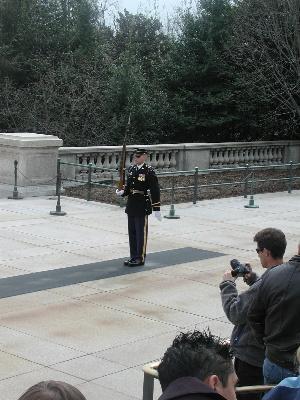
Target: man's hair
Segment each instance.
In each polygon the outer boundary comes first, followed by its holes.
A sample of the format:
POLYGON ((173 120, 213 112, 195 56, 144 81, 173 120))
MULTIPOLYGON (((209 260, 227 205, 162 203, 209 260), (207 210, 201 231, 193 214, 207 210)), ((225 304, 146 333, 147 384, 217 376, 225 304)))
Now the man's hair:
POLYGON ((158 367, 158 375, 163 392, 169 384, 178 378, 187 376, 200 378, 201 382, 211 375, 217 375, 225 388, 227 386, 228 376, 234 372, 232 360, 232 356, 229 350, 229 344, 224 342, 220 338, 213 335, 209 330, 203 332, 197 331, 184 333, 180 333, 174 340, 172 345, 167 349, 158 367))
POLYGON ((256 233, 253 240, 257 243, 258 248, 261 250, 265 249, 269 250, 271 254, 274 259, 282 258, 285 252, 287 244, 286 239, 284 234, 281 230, 273 228, 266 228, 256 233))
POLYGON ((77 389, 73 386, 67 383, 58 381, 43 381, 29 388, 18 400, 86 400, 83 394, 77 389))

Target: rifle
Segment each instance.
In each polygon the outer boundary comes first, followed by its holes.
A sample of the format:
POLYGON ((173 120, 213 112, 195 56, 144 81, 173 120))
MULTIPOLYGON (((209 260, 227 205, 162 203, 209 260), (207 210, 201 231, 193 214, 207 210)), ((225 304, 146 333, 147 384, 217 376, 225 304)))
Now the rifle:
POLYGON ((123 190, 125 185, 125 175, 126 167, 125 169, 126 157, 126 147, 127 135, 129 130, 131 117, 131 113, 129 113, 128 121, 126 126, 123 143, 120 161, 119 164, 119 177, 118 190, 123 190))

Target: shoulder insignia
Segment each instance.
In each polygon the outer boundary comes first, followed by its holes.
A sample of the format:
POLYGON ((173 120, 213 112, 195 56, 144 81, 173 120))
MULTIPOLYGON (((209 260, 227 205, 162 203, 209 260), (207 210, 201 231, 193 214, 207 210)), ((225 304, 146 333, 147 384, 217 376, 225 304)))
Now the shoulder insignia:
POLYGON ((146 165, 148 173, 151 175, 151 174, 155 174, 155 172, 154 168, 150 165, 146 164, 148 165, 146 165))

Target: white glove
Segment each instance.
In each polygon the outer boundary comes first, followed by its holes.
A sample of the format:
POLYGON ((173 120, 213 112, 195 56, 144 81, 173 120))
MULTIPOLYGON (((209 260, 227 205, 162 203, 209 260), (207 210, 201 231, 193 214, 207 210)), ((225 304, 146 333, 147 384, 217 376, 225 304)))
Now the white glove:
POLYGON ((159 221, 162 221, 162 216, 160 211, 155 211, 154 214, 155 218, 159 221))
POLYGON ((116 193, 117 196, 122 196, 124 194, 124 190, 118 190, 117 188, 116 193))

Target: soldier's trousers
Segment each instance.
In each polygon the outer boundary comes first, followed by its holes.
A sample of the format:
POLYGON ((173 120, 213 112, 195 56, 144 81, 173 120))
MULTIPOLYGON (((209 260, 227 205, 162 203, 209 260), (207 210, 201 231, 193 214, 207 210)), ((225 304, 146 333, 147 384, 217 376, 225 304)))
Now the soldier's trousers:
POLYGON ((130 254, 130 258, 139 259, 143 262, 145 261, 148 232, 148 215, 142 216, 128 216, 128 232, 129 236, 130 254))

